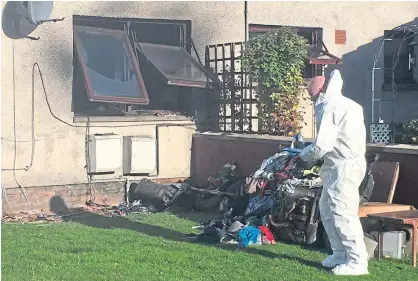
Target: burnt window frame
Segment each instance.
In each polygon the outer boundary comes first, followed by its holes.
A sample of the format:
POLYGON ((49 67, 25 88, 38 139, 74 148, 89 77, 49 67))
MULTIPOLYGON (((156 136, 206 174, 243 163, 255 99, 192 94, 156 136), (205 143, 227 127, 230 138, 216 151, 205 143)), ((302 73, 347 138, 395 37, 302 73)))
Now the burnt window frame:
MULTIPOLYGON (((266 33, 278 28, 286 27, 291 28, 296 30, 299 35, 302 33, 311 33, 310 40, 304 36, 309 41, 308 43, 318 48, 322 49, 323 45, 323 27, 305 27, 299 26, 277 25, 250 24, 249 24, 248 28, 249 38, 252 33, 266 33)), ((310 79, 318 75, 322 75, 322 64, 311 64, 308 58, 305 63, 305 67, 303 73, 305 79, 310 79), (307 75, 309 67, 310 68, 309 75, 307 75)))
MULTIPOLYGON (((390 41, 384 43, 383 48, 383 76, 382 89, 384 92, 388 92, 392 91, 392 79, 391 75, 385 74, 391 71, 393 60, 394 52, 389 53, 385 47, 390 41), (392 57, 390 61, 387 60, 386 57, 390 57, 388 56, 392 57)), ((396 86, 396 91, 414 91, 418 90, 418 82, 414 80, 413 68, 410 69, 411 77, 404 76, 400 78, 396 77, 397 73, 395 72, 395 81, 398 79, 403 81, 395 82, 396 86)), ((416 35, 413 31, 409 31, 403 30, 404 31, 390 30, 384 30, 384 40, 393 38, 398 40, 403 38, 404 36, 409 37, 402 43, 407 45, 413 42, 416 35)), ((415 54, 415 49, 412 45, 407 48, 411 48, 413 56, 417 56, 418 54, 415 54)))
POLYGON ((148 105, 150 102, 140 69, 140 64, 135 54, 131 43, 126 32, 119 30, 115 30, 100 28, 76 25, 73 25, 73 35, 74 41, 78 55, 78 59, 82 69, 84 79, 84 83, 89 100, 93 102, 105 102, 114 103, 131 104, 148 105), (88 55, 84 46, 79 36, 79 32, 84 32, 82 31, 93 32, 114 37, 123 42, 124 48, 126 48, 127 53, 138 83, 137 94, 145 96, 136 98, 132 97, 105 96, 95 95, 95 91, 90 78, 87 68, 87 60, 78 52, 84 52, 88 55))

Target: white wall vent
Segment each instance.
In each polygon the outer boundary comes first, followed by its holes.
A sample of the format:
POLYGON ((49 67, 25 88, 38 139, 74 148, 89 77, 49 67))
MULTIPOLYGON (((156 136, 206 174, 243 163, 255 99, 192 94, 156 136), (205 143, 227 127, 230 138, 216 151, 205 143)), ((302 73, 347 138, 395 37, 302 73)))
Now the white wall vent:
POLYGON ((146 174, 150 176, 157 176, 157 143, 156 139, 150 136, 128 136, 124 137, 123 144, 123 172, 125 175, 132 174, 146 174))
POLYGON ((122 137, 118 135, 112 134, 97 134, 90 136, 89 149, 90 173, 113 173, 121 169, 122 163, 122 137))

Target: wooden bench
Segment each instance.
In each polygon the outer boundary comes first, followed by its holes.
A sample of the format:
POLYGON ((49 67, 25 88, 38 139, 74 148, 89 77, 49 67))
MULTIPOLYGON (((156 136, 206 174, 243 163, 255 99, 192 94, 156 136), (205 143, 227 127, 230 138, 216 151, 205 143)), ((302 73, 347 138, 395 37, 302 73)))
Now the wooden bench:
POLYGON ((415 210, 415 208, 414 207, 410 205, 394 204, 378 202, 368 202, 360 205, 359 210, 359 217, 362 218, 366 217, 372 214, 385 213, 389 212, 410 211, 415 210))

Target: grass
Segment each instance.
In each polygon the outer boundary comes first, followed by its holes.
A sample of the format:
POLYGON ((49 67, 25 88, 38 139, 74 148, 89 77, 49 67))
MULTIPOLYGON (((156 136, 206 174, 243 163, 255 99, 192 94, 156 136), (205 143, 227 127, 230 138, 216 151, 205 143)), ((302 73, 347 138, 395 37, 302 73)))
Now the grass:
POLYGON ((408 262, 389 260, 371 260, 369 266, 371 275, 360 277, 336 277, 320 267, 320 261, 327 255, 319 251, 310 250, 294 245, 282 244, 254 247, 244 251, 237 251, 235 246, 221 247, 195 244, 182 240, 183 234, 191 232, 191 226, 197 224, 192 220, 166 213, 148 215, 138 215, 128 218, 104 218, 97 215, 75 218, 70 221, 58 224, 2 224, 2 262, 1 266, 2 280, 18 281, 55 280, 164 280, 317 280, 418 280, 418 269, 413 269, 408 262))

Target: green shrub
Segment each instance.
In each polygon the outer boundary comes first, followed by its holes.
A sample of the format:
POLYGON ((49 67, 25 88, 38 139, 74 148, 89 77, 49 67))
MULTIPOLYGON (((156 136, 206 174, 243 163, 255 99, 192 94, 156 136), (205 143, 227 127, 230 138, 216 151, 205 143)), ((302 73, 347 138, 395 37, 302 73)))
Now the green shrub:
POLYGON ((262 134, 269 131, 269 124, 273 124, 274 130, 274 134, 291 136, 299 132, 303 125, 303 113, 300 103, 302 99, 302 87, 304 84, 304 79, 303 74, 304 64, 307 54, 307 43, 306 39, 298 35, 295 29, 283 27, 254 38, 248 41, 245 47, 243 65, 246 70, 254 81, 257 81, 258 87, 257 94, 261 104, 261 112, 259 112, 259 116, 262 122, 261 126, 262 134))
POLYGON ((396 129, 395 143, 408 144, 417 144, 418 146, 418 119, 414 119, 407 123, 401 123, 397 124, 396 129))

